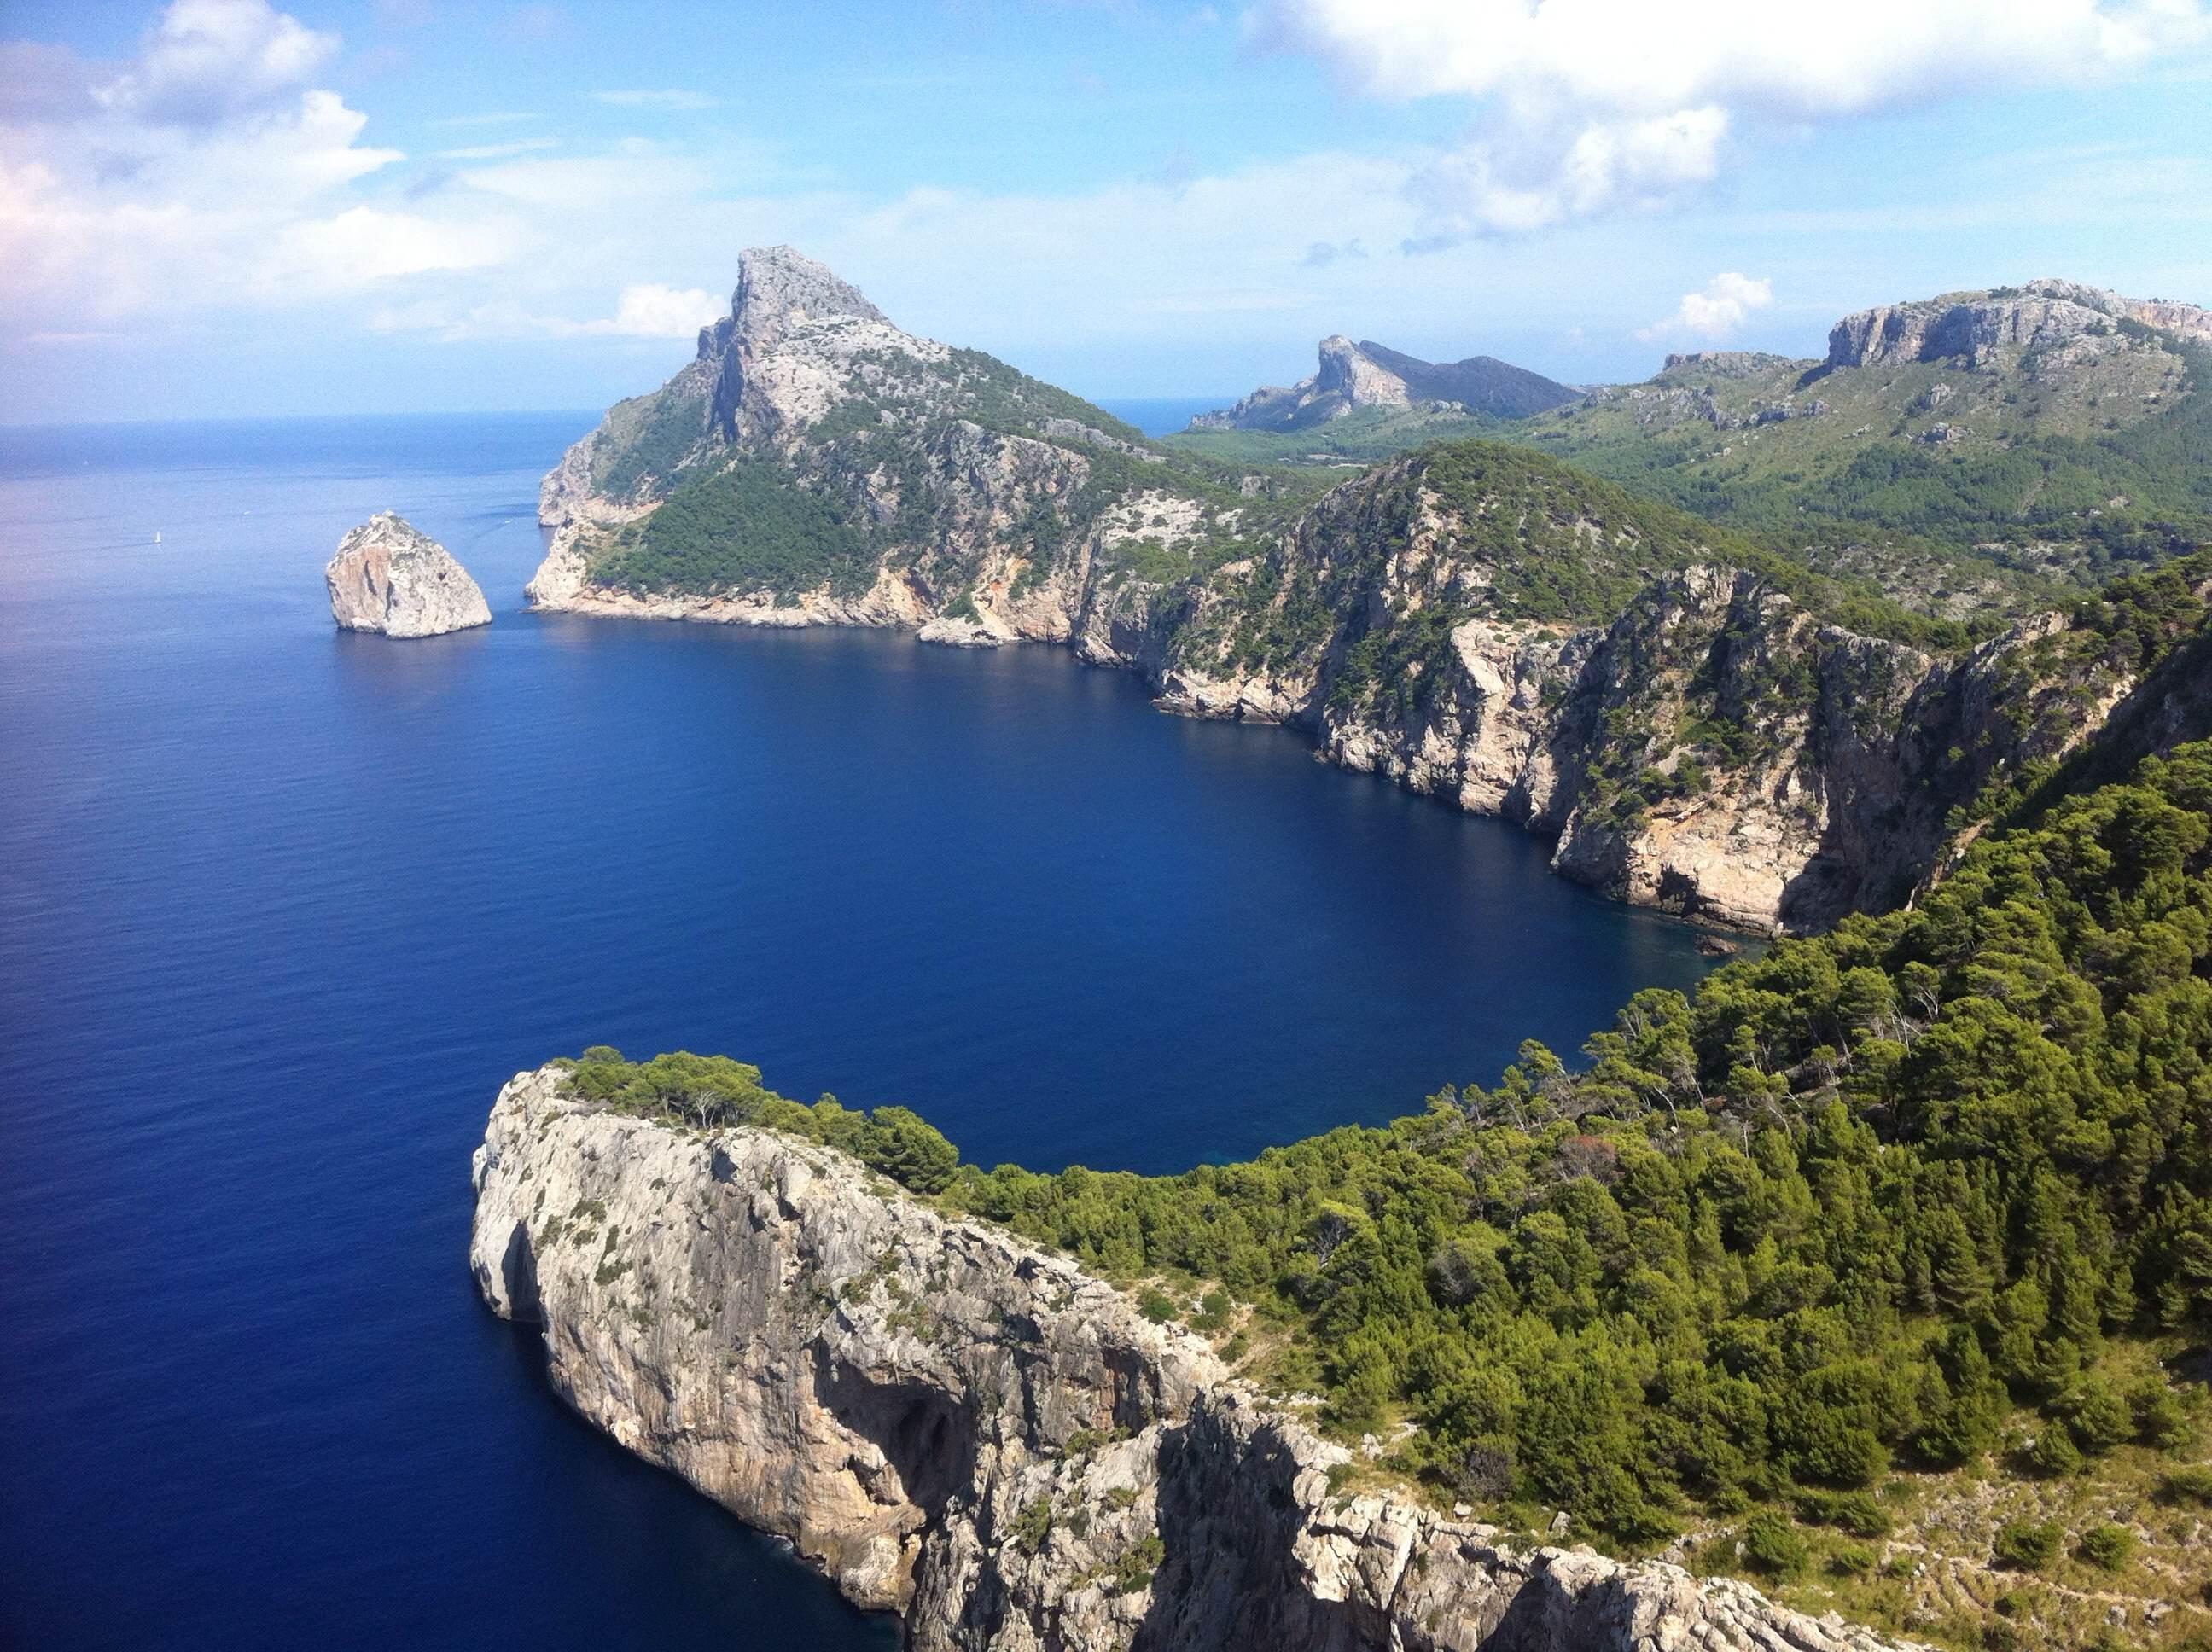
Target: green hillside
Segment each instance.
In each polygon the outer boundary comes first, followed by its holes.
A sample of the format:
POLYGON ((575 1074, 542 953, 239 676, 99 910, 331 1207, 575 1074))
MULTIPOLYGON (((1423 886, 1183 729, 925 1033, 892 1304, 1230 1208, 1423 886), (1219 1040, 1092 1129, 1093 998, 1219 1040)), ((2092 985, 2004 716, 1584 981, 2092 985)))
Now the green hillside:
MULTIPOLYGON (((2203 1387, 2172 1380, 2212 1339, 2212 743, 2192 746, 1983 842, 1917 910, 1844 925, 1717 972, 1692 996, 1647 990, 1586 1045, 1579 1072, 1532 1042, 1495 1089, 1444 1090, 1421 1114, 1169 1177, 958 1167, 940 1138, 900 1109, 801 1108, 759 1090, 753 1069, 669 1057, 635 1068, 594 1051, 578 1074, 592 1094, 686 1122, 763 1121, 847 1145, 911 1186, 1152 1288, 1146 1302, 1213 1329, 1263 1382, 1326 1395, 1326 1420, 1349 1437, 1411 1421, 1386 1468, 1523 1529, 1567 1509, 1577 1528, 1635 1546, 1704 1530, 1717 1570, 1752 1566, 1786 1587, 1817 1564, 1857 1613, 1900 1621, 1913 1594, 1910 1572, 1879 1570, 1869 1540, 1943 1508, 1999 1466, 2020 1506, 2055 1513, 2009 1526, 2021 1609, 2039 1601, 2038 1573, 2077 1587, 2129 1566, 2131 1546, 2103 1556, 2089 1511, 2132 1506, 2154 1534, 2148 1563, 2202 1582, 2206 1552, 2185 1546, 2189 1500, 2209 1497, 2203 1387)), ((1987 1645, 1972 1615, 1917 1626, 1958 1645, 1987 1645)))
POLYGON ((2212 384, 2212 354, 2124 323, 2132 348, 2077 366, 2045 366, 2015 351, 1990 370, 1925 362, 1822 370, 1820 363, 1786 362, 1744 374, 1693 361, 1661 374, 1647 385, 1598 392, 1584 403, 1530 420, 1513 434, 1627 485, 1770 538, 1833 541, 1872 535, 2009 547, 2015 566, 2069 577, 2091 577, 2118 563, 2151 561, 2206 536, 2212 516, 2212 402, 2198 388, 2212 384))

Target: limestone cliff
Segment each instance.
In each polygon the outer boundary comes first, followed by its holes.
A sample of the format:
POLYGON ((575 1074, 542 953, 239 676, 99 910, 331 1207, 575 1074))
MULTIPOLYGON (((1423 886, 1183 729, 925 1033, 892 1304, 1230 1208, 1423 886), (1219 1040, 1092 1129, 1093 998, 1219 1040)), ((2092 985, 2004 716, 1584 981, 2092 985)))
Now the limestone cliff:
POLYGON ((1850 367, 1964 358, 1984 364, 2002 346, 2057 349, 2084 338, 2115 337, 2120 320, 2154 327, 2197 343, 2212 343, 2212 312, 2193 305, 2131 299, 2111 291, 2064 280, 2041 279, 2016 288, 1996 288, 1871 308, 1841 319, 1831 331, 1827 362, 1830 367, 1850 367))
MULTIPOLYGON (((1149 442, 1103 412, 984 356, 903 333, 855 288, 787 247, 747 252, 730 315, 701 332, 696 359, 656 393, 618 404, 545 480, 540 512, 555 540, 528 590, 538 606, 597 614, 774 625, 883 624, 956 647, 1043 640, 1144 674, 1170 711, 1297 725, 1330 757, 1554 838, 1559 871, 1624 898, 1736 926, 1808 930, 1905 898, 1950 851, 1954 811, 2030 767, 2065 757, 2135 686, 2136 669, 2041 616, 1970 656, 1912 645, 1866 598, 1731 534, 1525 450, 1475 442, 1435 444, 1330 488, 1315 473, 1246 470, 1149 442)), ((1765 440, 1837 417, 1826 398, 1887 371, 1844 369, 1804 395, 1783 358, 1728 352, 1673 358, 1661 379, 1592 412, 1765 440)), ((1326 342, 1316 395, 1401 402, 1443 369, 1340 337, 1326 342)), ((2095 331, 2076 339, 2131 373, 2168 360, 2163 346, 2095 331)), ((2057 292, 2017 301, 2101 317, 2112 317, 2057 292)))
POLYGON ((396 513, 387 510, 347 533, 325 571, 333 618, 339 629, 376 633, 397 638, 425 637, 490 623, 491 615, 480 587, 444 547, 422 534, 396 513))
POLYGON ((1680 1648, 1882 1652, 1899 1644, 1832 1618, 1810 1620, 1737 1583, 1559 1548, 1523 1548, 1398 1496, 1334 1491, 1330 1471, 1350 1455, 1226 1373, 1203 1340, 1148 1321, 1110 1286, 986 1224, 939 1216, 833 1151, 761 1129, 695 1132, 600 1110, 564 1097, 560 1068, 520 1074, 501 1091, 476 1159, 472 1272, 494 1311, 543 1327, 550 1382, 586 1418, 759 1527, 783 1536, 859 1605, 902 1613, 908 1645, 927 1652, 1096 1652, 1112 1648, 1328 1652, 1416 1649, 1423 1652, 1643 1652, 1680 1648))

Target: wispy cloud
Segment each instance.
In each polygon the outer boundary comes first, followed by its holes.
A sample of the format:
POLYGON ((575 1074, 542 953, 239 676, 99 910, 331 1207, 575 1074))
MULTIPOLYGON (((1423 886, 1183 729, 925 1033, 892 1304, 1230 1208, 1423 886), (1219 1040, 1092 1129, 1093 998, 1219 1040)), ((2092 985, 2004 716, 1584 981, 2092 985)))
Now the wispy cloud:
POLYGON ((682 88, 617 89, 594 91, 592 95, 598 101, 615 106, 653 109, 674 112, 699 111, 719 106, 720 100, 702 93, 682 88))
POLYGON ((726 312, 727 301, 702 289, 677 288, 663 283, 635 283, 621 290, 612 315, 585 321, 536 313, 515 300, 504 298, 467 307, 433 300, 384 307, 371 313, 370 326, 379 331, 428 332, 447 342, 472 342, 487 339, 560 338, 599 336, 654 339, 688 338, 726 312))
POLYGON ((434 152, 437 157, 442 159, 475 161, 494 160, 556 148, 558 140, 550 137, 538 137, 503 143, 447 149, 434 152))
POLYGON ((541 118, 538 113, 528 112, 487 112, 441 117, 428 122, 431 125, 447 128, 485 127, 520 123, 541 118))

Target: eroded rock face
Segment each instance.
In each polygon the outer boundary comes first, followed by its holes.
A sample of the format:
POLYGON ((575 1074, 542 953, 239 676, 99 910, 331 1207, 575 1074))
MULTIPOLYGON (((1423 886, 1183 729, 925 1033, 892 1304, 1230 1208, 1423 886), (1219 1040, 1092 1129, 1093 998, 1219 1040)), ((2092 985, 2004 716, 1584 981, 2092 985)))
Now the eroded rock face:
POLYGON ((442 545, 420 533, 395 513, 386 511, 347 534, 325 571, 334 620, 340 629, 377 633, 400 639, 429 636, 490 623, 491 614, 478 585, 442 545))
POLYGON ((1775 1605, 1747 1586, 1560 1548, 1513 1549, 1487 1527, 1449 1520, 1390 1496, 1332 1496, 1328 1471, 1349 1455, 1231 1377, 1200 1339, 1149 1322, 1114 1288, 984 1224, 948 1219, 907 1199, 842 1154, 763 1130, 695 1133, 610 1114, 565 1098, 558 1068, 520 1074, 501 1091, 476 1159, 471 1271, 495 1313, 543 1326, 550 1382, 583 1416, 759 1527, 784 1536, 859 1605, 901 1613, 918 1652, 1090 1652, 1108 1648, 1267 1652, 1652 1652, 1654 1649, 1892 1652, 1898 1644, 1831 1618, 1816 1621, 1775 1605))
MULTIPOLYGON (((2135 684, 2110 651, 2063 647, 2037 653, 2051 622, 2036 621, 1970 658, 1944 659, 1827 624, 1720 553, 1652 555, 1661 527, 1619 499, 1594 505, 1569 481, 1493 466, 1497 486, 1473 498, 1417 453, 1374 466, 1318 500, 1283 509, 1260 474, 1200 487, 1170 453, 1105 428, 1111 418, 981 356, 902 332, 856 288, 787 247, 747 252, 731 314, 701 333, 698 357, 655 393, 617 404, 544 480, 540 512, 554 542, 527 590, 536 606, 586 613, 769 625, 895 625, 947 646, 986 647, 1016 639, 1067 644, 1085 660, 1140 671, 1167 711, 1300 726, 1330 759, 1516 822, 1556 841, 1555 869, 1617 896, 1734 926, 1803 931, 1904 900, 1951 851, 1948 811, 2021 764, 2064 756, 2135 684), (625 587, 592 572, 672 492, 738 464, 764 467, 865 528, 873 576, 795 591, 625 587), (1565 565, 1606 598, 1534 608, 1577 619, 1534 619, 1525 593, 1565 565)), ((2192 315, 2059 282, 1871 311, 1838 327, 1843 355, 1990 348, 1982 338, 2045 343, 2045 356, 2133 348, 2118 326, 2132 319, 2187 331, 2192 315)), ((1213 420, 1273 428, 1345 410, 1462 396, 1527 410, 1571 392, 1484 357, 1438 367, 1367 342, 1330 337, 1316 376, 1213 420)), ((1749 429, 1828 416, 1829 403, 1784 383, 1745 404, 1713 388, 1812 365, 1733 352, 1677 358, 1653 385, 1596 392, 1649 419, 1749 429)), ((1916 410, 1941 436, 1964 434, 1938 388, 1916 410)))
POLYGON ((2003 346, 2054 348, 2090 334, 2107 332, 2121 319, 2160 328, 2199 343, 2212 342, 2212 312, 2188 304, 2131 299, 2114 292, 2063 280, 2041 279, 2013 289, 1997 289, 1879 307, 1844 318, 1832 329, 1827 361, 1830 367, 1852 367, 1969 357, 2003 346))

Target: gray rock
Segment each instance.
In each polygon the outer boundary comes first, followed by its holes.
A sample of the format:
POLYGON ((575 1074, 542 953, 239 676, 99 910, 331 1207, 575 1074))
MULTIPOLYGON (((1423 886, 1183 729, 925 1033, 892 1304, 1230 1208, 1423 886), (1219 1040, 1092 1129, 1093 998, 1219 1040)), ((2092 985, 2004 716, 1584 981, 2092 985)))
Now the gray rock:
POLYGON ((429 636, 490 623, 491 614, 479 586, 443 546, 420 533, 395 513, 386 511, 347 533, 325 570, 333 617, 339 629, 376 633, 398 639, 429 636))
POLYGON ((1109 1647, 1320 1652, 1419 1648, 1428 1652, 1643 1652, 1652 1647, 1891 1652, 1899 1644, 1832 1618, 1814 1621, 1729 1580, 1698 1581, 1674 1566, 1501 1545, 1492 1527, 1443 1517, 1398 1497, 1334 1492, 1329 1472, 1351 1456, 1230 1375, 1200 1338, 1147 1321, 1119 1291, 985 1223, 944 1218, 833 1151, 762 1129, 696 1132, 616 1114, 566 1097, 559 1068, 520 1074, 501 1090, 476 1158, 471 1272, 495 1313, 543 1327, 550 1383, 582 1416, 762 1529, 786 1539, 858 1605, 901 1612, 915 1652, 1025 1652, 1109 1647))
POLYGON ((1844 318, 1832 329, 1827 361, 1832 368, 1966 357, 1978 361, 1985 351, 2005 346, 2050 347, 2092 332, 2108 332, 2122 319, 2156 327, 2201 343, 2212 342, 2212 312, 2188 304, 2131 299, 2113 292, 2063 280, 2042 279, 2017 288, 1999 288, 1875 307, 1844 318))

